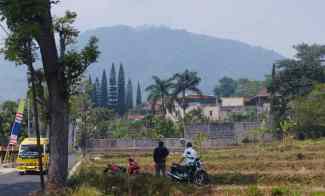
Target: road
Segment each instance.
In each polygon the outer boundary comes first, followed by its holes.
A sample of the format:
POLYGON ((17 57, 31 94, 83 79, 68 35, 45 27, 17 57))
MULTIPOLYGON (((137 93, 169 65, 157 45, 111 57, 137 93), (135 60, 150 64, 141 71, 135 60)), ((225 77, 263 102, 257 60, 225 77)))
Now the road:
MULTIPOLYGON (((40 188, 40 183, 39 185, 40 180, 39 175, 33 174, 19 175, 16 171, 1 175, 0 176, 0 195, 9 196, 23 196, 33 191, 39 190, 40 188)), ((70 156, 69 154, 69 168, 73 167, 77 160, 75 155, 71 154, 70 156)), ((45 180, 47 178, 46 174, 45 176, 45 180)))

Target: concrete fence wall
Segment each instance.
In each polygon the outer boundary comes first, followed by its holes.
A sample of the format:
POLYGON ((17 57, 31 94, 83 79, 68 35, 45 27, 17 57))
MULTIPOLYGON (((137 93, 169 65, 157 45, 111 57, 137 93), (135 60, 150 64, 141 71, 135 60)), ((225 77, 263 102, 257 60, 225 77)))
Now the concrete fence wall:
MULTIPOLYGON (((211 124, 199 124, 188 126, 186 128, 185 141, 193 141, 199 133, 204 133, 209 137, 203 144, 203 148, 215 148, 238 144, 242 142, 244 138, 248 137, 248 138, 252 137, 251 134, 251 130, 255 129, 261 125, 255 122, 246 122, 242 123, 233 123, 211 124)), ((101 152, 119 150, 150 150, 154 149, 157 145, 159 140, 149 139, 90 139, 87 144, 87 151, 92 152, 101 152)), ((165 138, 161 139, 169 149, 173 150, 184 149, 184 143, 181 143, 181 138, 165 138)), ((270 139, 273 137, 267 137, 270 139)))

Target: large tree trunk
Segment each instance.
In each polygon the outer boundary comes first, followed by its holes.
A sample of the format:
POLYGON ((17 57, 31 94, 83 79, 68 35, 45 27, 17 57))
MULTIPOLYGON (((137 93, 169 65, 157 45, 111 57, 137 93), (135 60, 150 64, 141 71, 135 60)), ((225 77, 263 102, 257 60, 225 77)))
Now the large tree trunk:
POLYGON ((68 131, 66 123, 68 112, 68 104, 67 97, 65 93, 64 78, 64 71, 63 66, 59 63, 57 48, 55 42, 54 34, 52 26, 52 20, 49 1, 48 1, 47 9, 47 13, 44 13, 40 25, 40 31, 37 37, 38 45, 39 43, 47 83, 49 95, 48 105, 49 109, 49 126, 50 130, 49 134, 50 146, 49 169, 48 180, 48 188, 55 188, 63 186, 67 177, 68 161, 68 131))

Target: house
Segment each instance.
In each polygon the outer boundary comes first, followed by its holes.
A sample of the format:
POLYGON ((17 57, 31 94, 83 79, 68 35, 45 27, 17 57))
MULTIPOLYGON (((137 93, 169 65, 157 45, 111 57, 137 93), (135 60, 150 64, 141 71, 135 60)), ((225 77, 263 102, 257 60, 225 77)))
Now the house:
MULTIPOLYGON (((186 113, 190 112, 194 110, 200 109, 204 115, 206 117, 212 121, 215 121, 219 119, 219 107, 217 107, 218 103, 217 104, 217 99, 215 96, 199 95, 189 95, 185 97, 186 111, 185 110, 186 113)), ((184 114, 183 115, 183 110, 180 104, 179 103, 175 103, 175 109, 172 113, 168 112, 167 117, 176 122, 179 118, 183 118, 184 114)))
POLYGON ((220 101, 219 108, 220 106, 219 112, 220 110, 219 119, 219 120, 223 121, 227 119, 233 114, 245 112, 245 98, 243 97, 222 97, 221 99, 220 97, 220 101))
POLYGON ((270 111, 270 94, 267 90, 267 88, 262 88, 257 94, 257 95, 250 98, 246 101, 246 105, 248 106, 252 106, 256 108, 257 114, 265 113, 269 113, 270 111))

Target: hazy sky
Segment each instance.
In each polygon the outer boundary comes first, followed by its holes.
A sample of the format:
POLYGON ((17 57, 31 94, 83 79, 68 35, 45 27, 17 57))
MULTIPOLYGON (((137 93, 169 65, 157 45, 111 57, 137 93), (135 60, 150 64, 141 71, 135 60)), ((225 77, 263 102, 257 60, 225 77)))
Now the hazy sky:
POLYGON ((292 56, 294 53, 292 45, 303 42, 310 43, 325 43, 325 0, 62 0, 62 2, 54 8, 54 13, 58 15, 62 14, 67 9, 77 11, 79 15, 77 25, 82 31, 93 28, 104 26, 110 26, 120 24, 135 26, 147 24, 152 25, 165 25, 174 28, 179 28, 198 33, 210 35, 217 37, 234 39, 255 45, 273 49, 287 56, 292 56))

